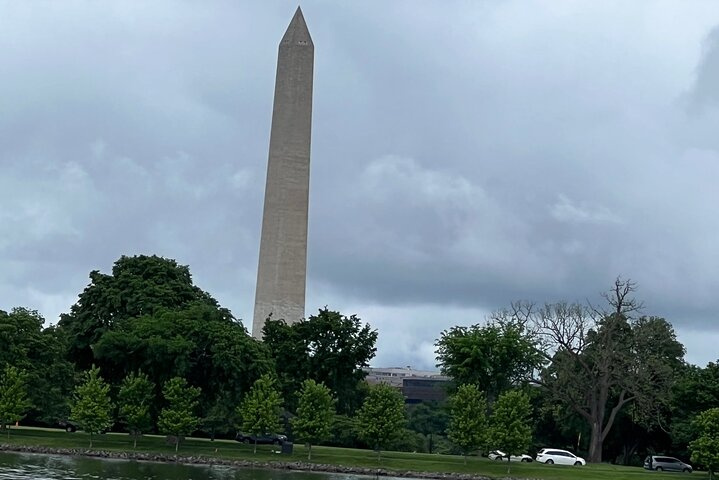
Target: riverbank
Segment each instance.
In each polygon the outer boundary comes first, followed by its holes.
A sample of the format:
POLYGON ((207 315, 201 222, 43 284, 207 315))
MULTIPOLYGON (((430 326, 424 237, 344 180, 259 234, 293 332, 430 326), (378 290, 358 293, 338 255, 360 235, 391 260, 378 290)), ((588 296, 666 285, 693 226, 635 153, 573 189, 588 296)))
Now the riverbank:
MULTIPOLYGON (((204 438, 187 438, 181 444, 177 455, 174 445, 161 435, 145 435, 139 438, 135 449, 131 437, 125 433, 94 434, 91 448, 89 435, 82 432, 70 433, 55 429, 20 427, 12 429, 10 437, 0 436, 0 451, 48 454, 195 465, 215 465, 249 469, 269 469, 289 471, 321 472, 380 477, 395 477, 444 480, 536 479, 541 480, 657 480, 657 473, 638 468, 606 464, 593 464, 580 467, 539 464, 535 462, 527 463, 512 463, 510 474, 507 463, 494 461, 482 457, 470 456, 465 459, 461 456, 402 452, 382 452, 379 461, 376 453, 370 450, 317 446, 312 448, 312 459, 308 460, 306 446, 295 444, 291 454, 281 454, 276 446, 258 445, 256 453, 253 445, 242 444, 231 440, 211 440, 204 438)), ((691 477, 696 480, 709 478, 705 472, 695 472, 691 477)))
POLYGON ((124 452, 84 449, 78 448, 56 448, 48 447, 0 444, 0 452, 29 453, 51 455, 58 455, 81 456, 95 458, 129 460, 153 462, 174 463, 193 465, 217 465, 248 468, 323 472, 370 476, 383 476, 409 478, 446 480, 493 480, 493 478, 481 475, 433 472, 390 470, 379 468, 366 468, 327 464, 308 463, 302 462, 230 460, 216 457, 192 456, 157 454, 137 452, 124 452))

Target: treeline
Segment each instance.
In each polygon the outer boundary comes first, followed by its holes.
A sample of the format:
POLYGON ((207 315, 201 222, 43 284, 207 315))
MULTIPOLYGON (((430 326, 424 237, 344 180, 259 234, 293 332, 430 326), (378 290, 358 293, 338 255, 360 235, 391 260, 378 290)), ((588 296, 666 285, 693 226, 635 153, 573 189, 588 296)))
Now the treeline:
POLYGON ((493 447, 517 454, 547 446, 576 450, 595 462, 604 460, 638 464, 645 453, 671 453, 712 465, 711 459, 700 454, 700 444, 711 444, 712 408, 719 407, 719 367, 712 363, 703 368, 686 364, 683 347, 665 318, 640 316, 641 303, 634 299, 635 284, 618 278, 601 305, 516 303, 476 325, 455 327, 440 333, 436 343, 438 367, 453 379, 449 403, 405 405, 398 391, 384 386, 370 387, 364 380, 364 368, 375 355, 377 332, 356 317, 325 309, 293 325, 269 318, 262 343, 252 338, 242 324, 206 292, 193 285, 188 267, 157 256, 120 257, 109 274, 90 272, 90 283, 56 326, 46 327, 38 312, 20 307, 0 314, 0 422, 4 427, 22 418, 24 423, 50 425, 73 421, 92 433, 114 428, 132 433, 161 432, 180 438, 188 433, 230 437, 239 429, 255 434, 281 430, 295 440, 341 446, 464 454, 493 447))

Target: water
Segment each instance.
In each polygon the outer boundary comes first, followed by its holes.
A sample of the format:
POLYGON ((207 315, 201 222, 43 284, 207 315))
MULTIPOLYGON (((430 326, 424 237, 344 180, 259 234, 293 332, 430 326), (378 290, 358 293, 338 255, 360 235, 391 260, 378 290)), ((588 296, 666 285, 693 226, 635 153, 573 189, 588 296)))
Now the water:
POLYGON ((338 474, 326 474, 322 473, 278 471, 220 466, 187 465, 164 463, 142 462, 127 460, 102 459, 66 456, 0 452, 0 480, 161 480, 365 480, 372 477, 338 474))

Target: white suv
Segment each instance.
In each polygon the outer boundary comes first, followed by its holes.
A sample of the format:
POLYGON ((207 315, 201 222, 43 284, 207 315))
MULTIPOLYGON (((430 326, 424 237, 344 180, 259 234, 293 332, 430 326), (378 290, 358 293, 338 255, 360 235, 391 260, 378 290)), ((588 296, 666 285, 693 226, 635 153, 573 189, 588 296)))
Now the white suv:
POLYGON ((537 453, 536 460, 538 462, 548 464, 577 465, 575 466, 586 465, 586 461, 581 457, 575 455, 568 451, 564 450, 548 448, 543 448, 537 453))

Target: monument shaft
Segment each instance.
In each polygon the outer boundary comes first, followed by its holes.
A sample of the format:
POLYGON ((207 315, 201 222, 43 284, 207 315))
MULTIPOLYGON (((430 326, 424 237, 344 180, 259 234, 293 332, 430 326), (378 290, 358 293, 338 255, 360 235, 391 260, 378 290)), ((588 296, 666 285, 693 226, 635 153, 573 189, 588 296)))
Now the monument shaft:
POLYGON ((262 227, 252 335, 257 338, 262 338, 262 329, 268 316, 292 323, 304 318, 306 272, 312 101, 314 47, 301 11, 299 7, 280 43, 278 56, 262 227))

